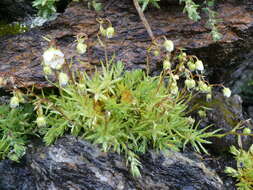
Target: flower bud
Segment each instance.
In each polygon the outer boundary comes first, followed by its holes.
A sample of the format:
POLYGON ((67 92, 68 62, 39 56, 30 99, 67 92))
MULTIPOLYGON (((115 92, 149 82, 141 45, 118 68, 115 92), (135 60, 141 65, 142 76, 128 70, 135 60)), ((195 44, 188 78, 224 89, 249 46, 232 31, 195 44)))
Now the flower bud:
POLYGON ((206 100, 209 101, 212 99, 212 96, 209 92, 206 96, 206 100))
POLYGON ((17 108, 19 105, 19 98, 15 96, 13 96, 10 101, 10 107, 13 108, 17 108))
POLYGON ((198 84, 198 85, 200 92, 204 93, 208 93, 211 92, 211 87, 209 86, 205 83, 203 81, 199 81, 198 84))
POLYGON ((106 30, 102 27, 104 26, 100 25, 100 33, 103 34, 101 35, 105 37, 106 35, 106 30))
POLYGON ((249 128, 244 128, 243 131, 244 134, 250 134, 251 133, 251 129, 249 128))
POLYGON ((229 88, 223 88, 223 95, 228 98, 231 96, 231 92, 229 88))
POLYGON ((205 118, 206 116, 206 112, 204 110, 200 110, 199 109, 198 114, 201 118, 205 118))
POLYGON ((197 70, 203 71, 204 69, 204 68, 203 64, 201 60, 197 60, 197 62, 195 64, 197 70))
POLYGON ((165 40, 163 45, 166 50, 166 51, 171 52, 174 50, 174 45, 173 41, 169 40, 165 40))
POLYGON ((154 50, 153 52, 154 56, 159 56, 160 55, 160 51, 158 50, 154 50))
POLYGON ((176 82, 173 82, 171 85, 171 92, 173 95, 177 95, 178 93, 178 87, 176 82))
POLYGON ((45 65, 43 68, 43 71, 45 75, 51 75, 52 74, 52 70, 49 66, 45 65))
POLYGON ((194 119, 191 117, 186 118, 188 119, 189 124, 194 124, 195 123, 195 119, 194 119))
POLYGON ((53 69, 57 69, 55 70, 61 69, 62 66, 65 62, 64 54, 58 49, 52 48, 50 48, 44 52, 43 57, 44 64, 51 67, 53 69))
POLYGON ((87 49, 87 45, 84 43, 78 42, 76 48, 78 53, 81 54, 82 54, 86 53, 87 49))
POLYGON ((114 36, 115 31, 113 27, 111 26, 107 28, 106 31, 106 37, 110 39, 111 38, 114 36))
POLYGON ((187 89, 191 89, 195 87, 196 83, 195 80, 191 79, 186 79, 185 82, 185 87, 186 85, 187 89))
POLYGON ((196 70, 196 66, 193 62, 189 61, 187 64, 188 67, 190 71, 195 71, 196 70))
POLYGON ((40 116, 38 117, 37 117, 36 121, 35 121, 38 127, 45 127, 46 125, 46 120, 44 116, 40 116))
POLYGON ((171 64, 169 60, 167 59, 166 58, 163 62, 163 69, 166 70, 171 69, 171 64))
POLYGON ((64 87, 65 86, 68 84, 69 77, 68 76, 66 73, 61 72, 59 75, 59 82, 60 86, 64 87))

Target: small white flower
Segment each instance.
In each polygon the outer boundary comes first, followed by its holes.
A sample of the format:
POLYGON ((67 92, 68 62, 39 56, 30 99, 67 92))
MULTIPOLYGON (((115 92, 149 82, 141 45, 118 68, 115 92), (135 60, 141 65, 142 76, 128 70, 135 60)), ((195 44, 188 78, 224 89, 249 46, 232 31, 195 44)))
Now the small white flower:
POLYGON ((224 89, 223 87, 223 95, 228 98, 231 96, 231 90, 230 89, 225 87, 224 89))
POLYGON ((68 84, 69 77, 68 76, 66 73, 61 72, 59 75, 59 82, 60 86, 64 87, 65 86, 68 84))
POLYGON ((39 116, 38 118, 37 116, 36 122, 38 127, 45 127, 46 125, 46 120, 44 116, 39 116))
POLYGON ((197 62, 195 64, 197 70, 203 71, 204 69, 204 68, 203 64, 201 60, 197 60, 197 62))
POLYGON ((44 52, 43 57, 44 64, 51 67, 53 69, 59 70, 65 62, 64 54, 58 49, 52 48, 50 48, 44 52))
POLYGON ((10 101, 10 107, 13 108, 17 108, 19 105, 19 98, 15 96, 13 96, 10 101))
POLYGON ((78 53, 81 54, 82 54, 86 53, 87 49, 87 45, 84 43, 78 42, 76 48, 78 53))
POLYGON ((115 31, 113 27, 111 26, 107 28, 106 31, 106 37, 110 39, 111 38, 114 36, 115 31))
POLYGON ((163 45, 166 50, 166 51, 171 52, 174 50, 174 45, 173 41, 169 40, 165 40, 163 45))

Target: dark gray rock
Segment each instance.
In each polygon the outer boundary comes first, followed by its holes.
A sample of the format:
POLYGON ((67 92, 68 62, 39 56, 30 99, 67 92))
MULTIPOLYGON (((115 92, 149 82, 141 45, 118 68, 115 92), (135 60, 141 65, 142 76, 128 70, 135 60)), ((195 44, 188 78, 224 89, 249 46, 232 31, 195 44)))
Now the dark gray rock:
POLYGON ((141 170, 142 178, 133 178, 131 175, 123 157, 114 153, 104 153, 100 151, 98 147, 92 145, 85 141, 79 140, 71 136, 67 136, 60 139, 52 146, 46 147, 42 144, 34 144, 27 153, 25 160, 22 167, 20 165, 16 166, 7 161, 1 162, 0 167, 0 178, 1 190, 19 189, 26 190, 34 189, 43 190, 79 189, 82 190, 158 190, 204 190, 222 190, 226 189, 221 180, 215 172, 205 166, 198 155, 191 153, 178 153, 169 151, 165 153, 158 153, 151 151, 140 157, 143 167, 141 170))
POLYGON ((11 21, 15 20, 19 18, 22 18, 28 15, 35 13, 35 9, 32 6, 32 1, 34 0, 1 0, 0 3, 0 20, 4 20, 11 21))
MULTIPOLYGON (((251 122, 247 120, 248 118, 244 116, 243 111, 242 102, 242 98, 238 95, 234 95, 229 98, 224 97, 222 93, 215 92, 212 100, 208 102, 205 99, 205 97, 199 97, 193 100, 193 104, 197 104, 200 109, 201 105, 210 109, 206 112, 206 117, 202 119, 201 125, 203 128, 207 126, 212 125, 210 129, 212 131, 220 129, 220 134, 224 134, 234 129, 240 122, 244 122, 244 127, 247 127, 253 130, 253 126, 251 122)), ((220 153, 227 151, 229 151, 231 145, 238 147, 238 142, 241 143, 243 148, 247 150, 253 142, 253 138, 250 136, 241 136, 239 142, 238 140, 238 136, 230 134, 221 138, 212 138, 209 140, 213 143, 209 145, 213 151, 213 152, 220 153)), ((243 128, 239 129, 241 130, 237 130, 238 133, 242 133, 243 128)))

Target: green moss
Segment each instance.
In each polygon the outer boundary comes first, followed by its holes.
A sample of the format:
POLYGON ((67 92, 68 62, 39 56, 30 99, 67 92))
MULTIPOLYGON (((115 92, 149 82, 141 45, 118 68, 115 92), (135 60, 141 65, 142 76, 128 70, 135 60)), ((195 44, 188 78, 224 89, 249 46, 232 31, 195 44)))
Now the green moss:
POLYGON ((27 31, 28 29, 28 27, 24 25, 19 23, 15 23, 7 24, 6 22, 2 21, 0 21, 0 36, 11 35, 19 34, 27 31))

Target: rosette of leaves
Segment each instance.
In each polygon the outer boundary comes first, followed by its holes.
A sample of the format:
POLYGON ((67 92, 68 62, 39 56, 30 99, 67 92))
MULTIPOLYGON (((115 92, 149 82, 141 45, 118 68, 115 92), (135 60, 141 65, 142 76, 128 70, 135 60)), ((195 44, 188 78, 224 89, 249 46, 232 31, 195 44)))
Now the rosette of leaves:
POLYGON ((8 158, 12 160, 17 161, 25 154, 27 141, 29 135, 34 135, 35 133, 34 129, 35 131, 34 125, 32 121, 33 106, 30 104, 26 104, 15 109, 11 109, 8 105, 1 105, 0 108, 0 159, 3 159, 8 158))
POLYGON ((146 152, 149 147, 158 150, 165 150, 169 148, 175 150, 183 149, 188 143, 197 151, 206 151, 201 143, 210 143, 205 139, 212 136, 216 132, 206 132, 205 129, 200 130, 196 124, 189 122, 189 118, 185 114, 187 106, 182 95, 174 95, 169 92, 170 85, 161 80, 161 76, 154 77, 148 76, 142 70, 138 70, 123 72, 123 64, 119 63, 108 66, 102 66, 102 72, 96 71, 91 77, 85 73, 73 74, 67 86, 63 87, 57 84, 55 84, 60 90, 60 96, 55 95, 49 96, 47 100, 43 99, 40 100, 46 111, 45 114, 49 129, 44 138, 47 145, 51 144, 59 137, 68 131, 72 134, 83 138, 101 146, 102 150, 106 152, 111 151, 124 154, 134 176, 140 176, 140 170, 141 164, 138 159, 138 155, 146 152), (78 82, 72 79, 79 78, 78 82))

